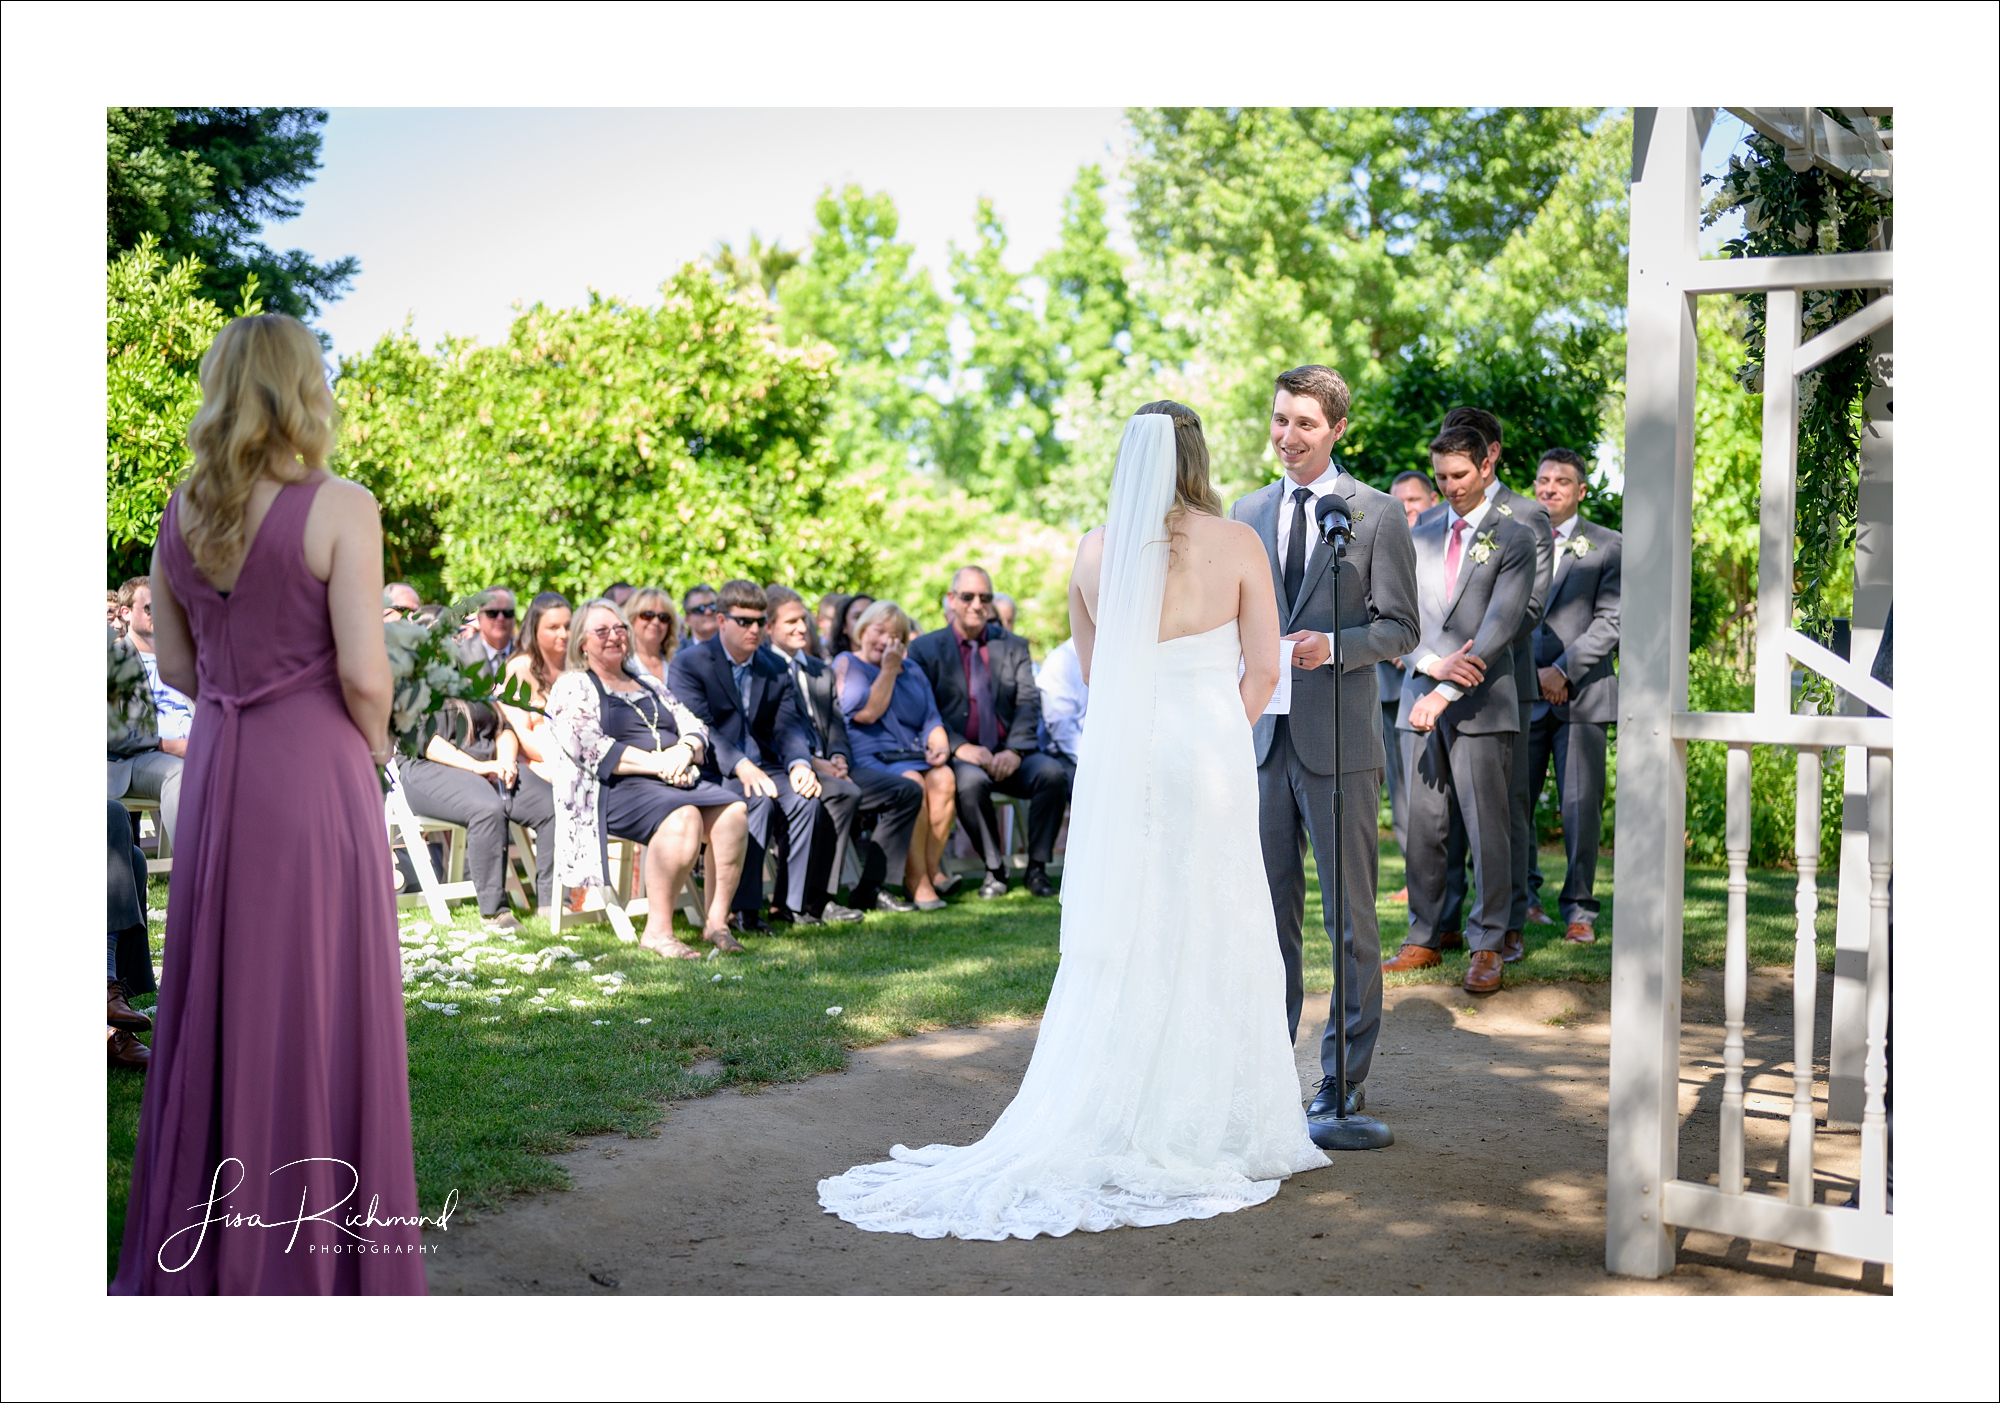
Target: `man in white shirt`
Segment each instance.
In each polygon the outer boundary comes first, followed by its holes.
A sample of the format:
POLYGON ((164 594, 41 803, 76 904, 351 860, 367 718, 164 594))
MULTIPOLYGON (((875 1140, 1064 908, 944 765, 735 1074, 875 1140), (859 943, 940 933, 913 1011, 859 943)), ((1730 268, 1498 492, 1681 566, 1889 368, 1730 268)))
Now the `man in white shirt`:
POLYGON ((108 783, 110 799, 149 798, 159 801, 161 825, 171 846, 176 832, 183 763, 193 719, 194 701, 159 680, 149 576, 139 576, 127 581, 120 589, 120 619, 124 624, 127 638, 139 653, 148 678, 156 713, 154 732, 129 734, 109 755, 108 783))
POLYGON ((1088 706, 1088 687, 1083 678, 1073 641, 1067 639, 1048 655, 1035 675, 1042 702, 1039 736, 1040 749, 1064 766, 1073 786, 1080 749, 1080 742, 1088 706))

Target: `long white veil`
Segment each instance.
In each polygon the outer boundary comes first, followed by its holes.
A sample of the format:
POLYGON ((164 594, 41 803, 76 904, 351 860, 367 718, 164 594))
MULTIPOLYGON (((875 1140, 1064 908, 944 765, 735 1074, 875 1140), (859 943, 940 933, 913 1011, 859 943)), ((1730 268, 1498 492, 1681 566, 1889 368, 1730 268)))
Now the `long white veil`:
POLYGON ((1115 958, 1131 940, 1130 889, 1118 876, 1132 869, 1122 857, 1145 838, 1160 643, 1158 638, 1170 544, 1165 518, 1174 500, 1176 453, 1173 420, 1165 414, 1139 414, 1128 419, 1114 473, 1097 602, 1089 710, 1073 792, 1063 902, 1061 946, 1065 955, 1086 947, 1091 954, 1115 958))

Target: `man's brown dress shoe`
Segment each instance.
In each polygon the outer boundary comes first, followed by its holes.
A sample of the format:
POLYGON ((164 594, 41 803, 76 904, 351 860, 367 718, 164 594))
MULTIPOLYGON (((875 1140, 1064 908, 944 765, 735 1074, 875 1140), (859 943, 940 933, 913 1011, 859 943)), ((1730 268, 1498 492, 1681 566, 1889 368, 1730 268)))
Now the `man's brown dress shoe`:
POLYGON ((132 1034, 112 1027, 107 1027, 107 1050, 109 1066, 145 1071, 150 1061, 150 1049, 132 1034))
POLYGON ((117 980, 107 980, 107 1025, 130 1032, 148 1032, 152 1026, 150 1019, 147 1015, 131 1008, 127 1000, 126 992, 117 980))
POLYGON ((1464 990, 1469 994, 1484 995, 1498 991, 1502 985, 1502 961, 1499 953, 1491 951, 1476 951, 1471 955, 1469 967, 1463 983, 1464 990))
POLYGON ((1555 923, 1549 916, 1543 906, 1538 902, 1531 905, 1526 915, 1526 923, 1531 924, 1547 925, 1555 923))
POLYGON ((1383 971, 1399 972, 1423 969, 1441 964, 1443 960, 1436 950, 1413 943, 1405 943, 1395 957, 1383 963, 1383 971))
POLYGON ((1447 951, 1465 948, 1465 941, 1462 931, 1439 931, 1436 936, 1436 949, 1447 951))
POLYGON ((1503 933, 1501 956, 1503 963, 1513 963, 1525 958, 1525 945, 1523 932, 1516 930, 1508 930, 1503 933))
POLYGON ((1568 943, 1581 944, 1591 944, 1595 942, 1594 930, 1591 925, 1581 922, 1570 922, 1563 939, 1568 943))

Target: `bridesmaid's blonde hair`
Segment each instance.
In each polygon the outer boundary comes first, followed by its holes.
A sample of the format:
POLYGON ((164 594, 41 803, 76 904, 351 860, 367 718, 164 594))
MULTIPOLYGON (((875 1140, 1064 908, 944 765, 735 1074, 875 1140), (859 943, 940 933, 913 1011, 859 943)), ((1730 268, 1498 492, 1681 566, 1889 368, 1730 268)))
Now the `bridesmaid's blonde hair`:
POLYGON ((295 482, 324 467, 335 445, 335 423, 320 417, 313 402, 327 382, 321 347, 315 335, 297 319, 277 313, 238 317, 223 328, 202 359, 199 375, 203 401, 187 432, 195 464, 180 490, 179 521, 195 564, 210 580, 226 575, 239 560, 245 547, 245 518, 253 484, 267 473, 295 482))
POLYGON ((1173 421, 1176 452, 1175 500, 1166 517, 1167 530, 1175 532, 1179 519, 1189 512, 1218 517, 1223 516, 1223 503, 1210 482, 1210 460, 1199 416, 1190 408, 1175 401, 1156 401, 1142 406, 1136 414, 1164 414, 1173 421))

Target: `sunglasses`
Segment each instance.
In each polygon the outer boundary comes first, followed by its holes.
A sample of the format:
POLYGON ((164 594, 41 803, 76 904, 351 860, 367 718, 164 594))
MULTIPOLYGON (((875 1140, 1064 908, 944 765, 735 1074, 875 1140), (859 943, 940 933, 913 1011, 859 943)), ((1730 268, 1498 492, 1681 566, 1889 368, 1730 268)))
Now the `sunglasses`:
POLYGON ((983 605, 992 603, 994 595, 990 593, 959 592, 956 596, 959 601, 964 604, 978 603, 983 605))
POLYGON ((629 631, 625 625, 619 624, 589 630, 589 636, 603 642, 615 637, 623 637, 628 635, 629 631))
POLYGON ((652 623, 671 623, 674 616, 670 613, 665 613, 653 611, 640 611, 633 616, 636 620, 652 623))
POLYGON ((501 609, 495 608, 482 608, 480 612, 481 616, 490 619, 501 619, 514 620, 516 616, 516 610, 512 608, 501 609))
POLYGON ((718 613, 720 606, 716 603, 712 602, 706 604, 691 606, 686 611, 689 616, 708 615, 718 613))
POLYGON ((762 615, 752 616, 723 615, 728 621, 746 629, 754 629, 763 627, 766 622, 766 616, 762 615))

